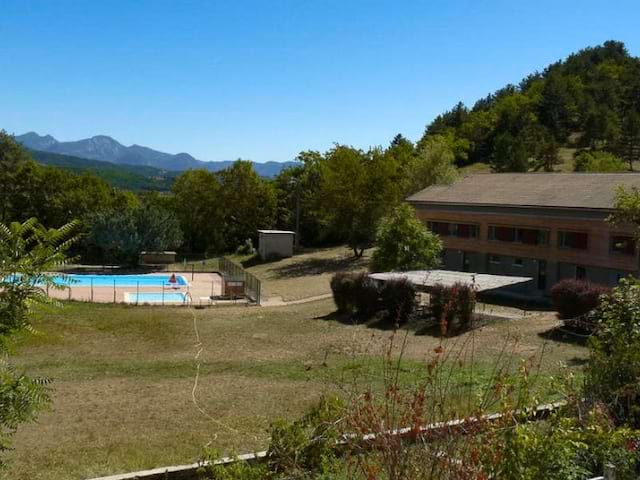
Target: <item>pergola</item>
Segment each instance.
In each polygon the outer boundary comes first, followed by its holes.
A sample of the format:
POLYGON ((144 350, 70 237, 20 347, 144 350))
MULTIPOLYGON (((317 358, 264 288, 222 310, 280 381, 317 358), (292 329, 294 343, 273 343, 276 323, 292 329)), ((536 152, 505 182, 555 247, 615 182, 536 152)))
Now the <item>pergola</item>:
POLYGON ((418 270, 418 271, 373 273, 369 275, 371 278, 382 282, 395 279, 406 279, 410 282, 419 290, 428 292, 430 288, 436 285, 442 285, 450 287, 457 283, 472 286, 479 292, 498 289, 509 286, 525 283, 531 281, 532 277, 509 276, 442 270, 418 270))

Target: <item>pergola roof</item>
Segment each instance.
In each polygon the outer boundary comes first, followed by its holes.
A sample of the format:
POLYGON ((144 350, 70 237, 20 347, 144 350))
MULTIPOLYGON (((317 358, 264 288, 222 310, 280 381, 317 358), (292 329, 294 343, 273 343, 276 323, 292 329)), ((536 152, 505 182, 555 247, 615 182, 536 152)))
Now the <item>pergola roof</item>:
POLYGON ((395 272, 374 273, 369 276, 375 280, 384 281, 405 278, 419 289, 428 290, 429 288, 439 284, 449 287, 457 283, 460 283, 471 286, 475 285, 477 292, 491 290, 527 282, 533 279, 530 277, 526 277, 484 274, 443 270, 421 270, 419 271, 395 272))

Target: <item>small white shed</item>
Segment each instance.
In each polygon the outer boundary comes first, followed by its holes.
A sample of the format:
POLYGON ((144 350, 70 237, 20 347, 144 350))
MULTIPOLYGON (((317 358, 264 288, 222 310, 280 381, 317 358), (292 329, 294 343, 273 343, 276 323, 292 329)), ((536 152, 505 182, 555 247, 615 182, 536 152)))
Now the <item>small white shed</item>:
POLYGON ((285 258, 293 256, 295 232, 291 231, 277 230, 258 230, 259 238, 258 250, 260 257, 264 260, 271 258, 285 258))

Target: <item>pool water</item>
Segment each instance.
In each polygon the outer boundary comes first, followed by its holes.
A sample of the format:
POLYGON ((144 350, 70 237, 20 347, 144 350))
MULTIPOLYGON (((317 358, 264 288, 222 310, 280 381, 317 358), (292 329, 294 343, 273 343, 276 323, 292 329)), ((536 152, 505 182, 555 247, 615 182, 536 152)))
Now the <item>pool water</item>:
POLYGON ((164 293, 150 292, 142 292, 138 293, 125 293, 125 301, 128 303, 147 303, 151 304, 174 303, 186 303, 187 297, 187 293, 177 292, 168 292, 164 293))
POLYGON ((158 287, 175 285, 182 286, 189 285, 184 276, 176 275, 177 282, 174 285, 169 282, 171 275, 151 275, 147 274, 129 275, 104 275, 82 274, 70 274, 63 277, 59 277, 55 282, 60 285, 75 287, 113 287, 115 283, 115 287, 146 287, 153 286, 158 287))

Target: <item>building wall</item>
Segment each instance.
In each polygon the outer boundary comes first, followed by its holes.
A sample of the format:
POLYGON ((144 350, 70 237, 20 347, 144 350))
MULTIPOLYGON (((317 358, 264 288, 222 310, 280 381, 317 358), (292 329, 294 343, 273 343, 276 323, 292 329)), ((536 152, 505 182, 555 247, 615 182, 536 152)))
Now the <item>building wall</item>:
POLYGON ((574 210, 495 207, 469 207, 415 204, 418 218, 425 222, 471 223, 478 226, 478 238, 442 237, 444 248, 443 267, 454 270, 534 277, 534 289, 542 261, 546 272, 546 285, 543 290, 547 291, 559 280, 565 278, 576 278, 576 267, 583 267, 588 280, 609 285, 615 284, 620 277, 638 273, 638 251, 633 255, 624 255, 611 252, 611 236, 615 234, 631 235, 633 230, 613 227, 604 221, 609 212, 579 211, 574 210), (532 245, 504 242, 489 239, 489 225, 545 229, 549 230, 549 245, 532 245), (587 250, 578 250, 559 248, 558 231, 584 232, 588 234, 587 250), (499 256, 500 262, 493 262, 491 256, 499 256))
POLYGON ((274 257, 286 258, 293 256, 294 234, 285 234, 281 233, 277 234, 263 233, 259 233, 259 249, 258 247, 260 258, 267 259, 274 257))

